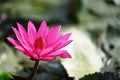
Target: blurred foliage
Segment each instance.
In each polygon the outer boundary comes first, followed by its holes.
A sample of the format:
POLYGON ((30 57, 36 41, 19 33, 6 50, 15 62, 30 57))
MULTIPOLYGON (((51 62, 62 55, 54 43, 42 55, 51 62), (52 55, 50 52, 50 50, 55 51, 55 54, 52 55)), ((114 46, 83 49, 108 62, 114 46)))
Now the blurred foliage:
POLYGON ((115 73, 111 72, 106 72, 104 73, 97 73, 86 75, 82 78, 78 80, 120 80, 120 76, 119 78, 115 73))
MULTIPOLYGON (((70 3, 69 0, 64 0, 64 2, 61 0, 55 0, 57 1, 53 0, 50 1, 46 0, 22 0, 23 1, 19 0, 9 0, 11 1, 7 1, 3 3, 1 3, 1 7, 0 7, 2 11, 0 12, 1 14, 5 14, 7 17, 11 18, 15 18, 15 17, 19 18, 19 17, 21 18, 30 19, 43 20, 43 19, 46 20, 53 19, 51 20, 56 19, 61 20, 63 18, 64 20, 64 17, 69 13, 67 12, 71 12, 74 14, 69 15, 72 16, 70 15, 75 16, 76 16, 76 11, 75 14, 72 12, 74 11, 70 11, 76 9, 76 7, 74 8, 79 0, 72 0, 74 1, 74 5, 71 1, 70 3), (69 4, 73 4, 73 6, 72 6, 69 4)), ((72 19, 74 19, 73 17, 72 19)))
POLYGON ((8 73, 4 72, 0 70, 0 80, 13 80, 13 77, 8 73))
POLYGON ((27 79, 19 76, 13 75, 11 74, 0 70, 0 80, 27 80, 27 79))
MULTIPOLYGON (((13 80, 28 80, 25 78, 20 76, 12 75, 11 73, 11 75, 13 78, 13 80)), ((6 80, 6 79, 5 78, 5 80, 6 80)))

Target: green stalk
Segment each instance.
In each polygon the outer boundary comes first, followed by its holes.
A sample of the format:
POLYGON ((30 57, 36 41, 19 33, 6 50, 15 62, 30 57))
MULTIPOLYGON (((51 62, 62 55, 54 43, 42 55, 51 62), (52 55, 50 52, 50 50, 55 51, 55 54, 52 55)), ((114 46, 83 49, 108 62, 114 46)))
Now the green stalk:
POLYGON ((34 77, 38 69, 39 64, 39 60, 38 60, 36 61, 35 62, 34 67, 29 77, 28 76, 28 80, 33 80, 34 77))

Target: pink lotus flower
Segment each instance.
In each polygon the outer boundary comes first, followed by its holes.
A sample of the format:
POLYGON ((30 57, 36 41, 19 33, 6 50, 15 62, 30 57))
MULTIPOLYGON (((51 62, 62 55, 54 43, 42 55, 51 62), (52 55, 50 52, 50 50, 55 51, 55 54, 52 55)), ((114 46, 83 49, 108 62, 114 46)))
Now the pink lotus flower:
POLYGON ((18 40, 17 42, 15 39, 14 39, 10 37, 7 38, 15 47, 17 49, 27 56, 29 58, 33 60, 41 60, 48 61, 53 60, 58 56, 62 58, 71 58, 71 55, 65 50, 61 50, 61 48, 65 47, 67 45, 72 42, 72 40, 68 40, 69 36, 70 38, 71 33, 69 33, 62 35, 64 34, 59 34, 61 26, 60 25, 50 29, 49 28, 44 20, 43 22, 42 22, 37 32, 35 26, 30 20, 28 23, 28 28, 26 33, 26 31, 22 25, 18 23, 17 22, 18 27, 18 31, 16 28, 12 27, 13 30, 18 40))

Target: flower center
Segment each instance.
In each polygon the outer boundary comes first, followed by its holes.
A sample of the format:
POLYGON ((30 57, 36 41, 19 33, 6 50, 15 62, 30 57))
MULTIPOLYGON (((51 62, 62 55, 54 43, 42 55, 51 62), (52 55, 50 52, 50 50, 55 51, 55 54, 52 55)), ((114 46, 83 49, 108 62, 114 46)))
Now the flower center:
POLYGON ((41 37, 40 37, 36 39, 34 43, 35 50, 36 49, 41 49, 41 50, 45 48, 46 44, 45 43, 45 39, 41 37))

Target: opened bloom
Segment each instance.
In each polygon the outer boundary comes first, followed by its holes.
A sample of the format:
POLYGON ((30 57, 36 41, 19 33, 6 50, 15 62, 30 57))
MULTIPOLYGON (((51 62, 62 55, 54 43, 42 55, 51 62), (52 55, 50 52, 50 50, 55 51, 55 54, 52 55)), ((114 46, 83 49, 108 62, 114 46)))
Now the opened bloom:
POLYGON ((72 40, 68 40, 69 36, 70 38, 71 33, 63 34, 58 33, 60 32, 61 25, 60 27, 60 25, 52 28, 50 30, 45 21, 42 22, 38 30, 38 32, 35 27, 35 25, 31 22, 33 21, 29 21, 28 24, 27 32, 21 24, 17 23, 18 29, 18 31, 16 28, 12 27, 13 30, 18 40, 18 41, 10 37, 7 38, 15 47, 17 49, 27 56, 29 58, 33 60, 40 60, 49 61, 53 60, 58 56, 62 58, 71 58, 71 56, 66 50, 62 50, 60 49, 66 46, 70 43, 72 42, 72 40))

